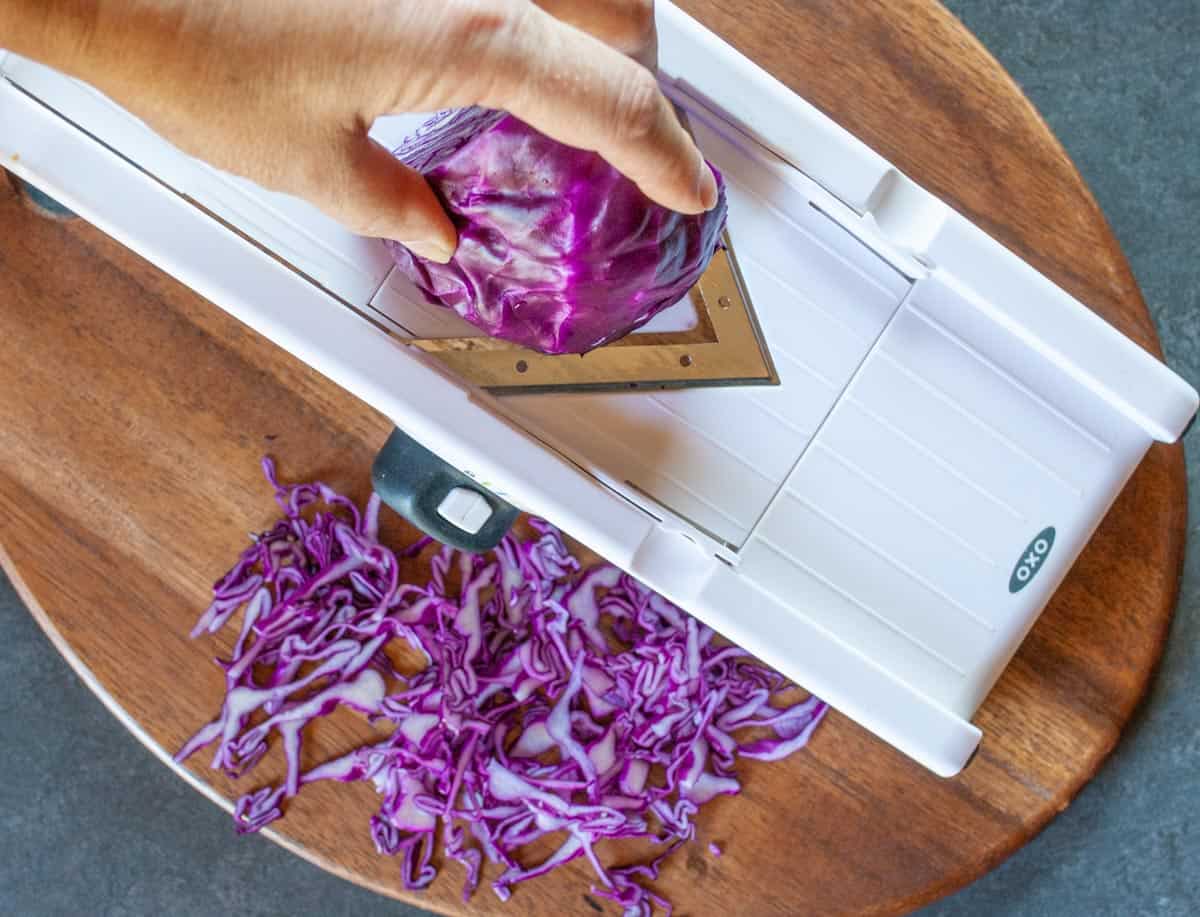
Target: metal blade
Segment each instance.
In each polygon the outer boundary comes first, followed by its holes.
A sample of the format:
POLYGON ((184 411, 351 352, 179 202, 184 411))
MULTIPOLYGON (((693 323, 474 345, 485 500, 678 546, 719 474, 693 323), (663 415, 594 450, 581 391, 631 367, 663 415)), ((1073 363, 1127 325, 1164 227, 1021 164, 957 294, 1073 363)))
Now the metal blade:
POLYGON ((485 336, 436 339, 408 339, 404 342, 428 353, 458 377, 495 393, 656 390, 678 388, 739 385, 775 385, 779 382, 770 354, 739 272, 732 244, 726 233, 723 245, 690 296, 700 321, 696 327, 680 333, 637 333, 583 355, 546 355, 485 336))

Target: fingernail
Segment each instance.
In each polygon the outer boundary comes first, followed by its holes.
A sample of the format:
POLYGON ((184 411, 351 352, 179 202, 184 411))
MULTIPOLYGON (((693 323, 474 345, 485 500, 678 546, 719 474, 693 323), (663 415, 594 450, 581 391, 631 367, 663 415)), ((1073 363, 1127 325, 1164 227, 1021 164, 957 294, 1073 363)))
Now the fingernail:
POLYGON ((719 194, 715 176, 711 168, 707 163, 702 161, 701 174, 699 184, 700 199, 705 212, 712 209, 717 205, 719 194))
POLYGON ((453 250, 441 243, 428 240, 402 242, 403 245, 416 255, 424 259, 444 264, 448 262, 454 254, 453 250))

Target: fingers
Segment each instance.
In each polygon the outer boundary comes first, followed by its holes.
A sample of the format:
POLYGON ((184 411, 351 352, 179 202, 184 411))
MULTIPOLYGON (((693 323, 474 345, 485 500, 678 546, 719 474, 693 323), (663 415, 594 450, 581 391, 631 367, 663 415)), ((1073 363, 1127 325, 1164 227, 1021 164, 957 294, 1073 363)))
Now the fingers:
POLYGON ((654 8, 654 0, 533 0, 537 5, 558 20, 587 32, 612 47, 653 69, 656 63, 657 41, 654 8))
POLYGON ((357 234, 400 241, 420 256, 442 263, 449 261, 457 245, 457 231, 424 178, 400 162, 386 149, 365 135, 353 131, 333 148, 333 159, 317 169, 326 173, 305 176, 306 187, 292 190, 312 201, 325 212, 357 234))
POLYGON ((506 110, 562 143, 595 151, 634 182, 649 197, 664 206, 686 214, 708 210, 717 203, 716 180, 649 70, 592 36, 556 20, 540 8, 530 6, 513 34, 517 37, 501 65, 508 78, 496 82, 484 104, 506 110))

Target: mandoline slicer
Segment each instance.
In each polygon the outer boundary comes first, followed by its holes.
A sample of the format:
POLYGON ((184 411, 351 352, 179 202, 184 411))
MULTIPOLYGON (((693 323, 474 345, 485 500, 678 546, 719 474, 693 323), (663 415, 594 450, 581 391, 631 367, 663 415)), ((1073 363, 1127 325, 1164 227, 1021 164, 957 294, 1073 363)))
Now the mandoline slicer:
MULTIPOLYGON (((446 311, 425 305, 393 269, 382 244, 350 236, 302 202, 257 188, 185 157, 96 92, 14 55, 0 59, 0 162, 390 417, 398 429, 375 464, 376 487, 394 506, 441 539, 479 549, 502 534, 519 509, 545 517, 941 776, 960 772, 982 739, 971 718, 1151 443, 1176 441, 1197 409, 1197 392, 1101 319, 678 9, 660 1, 662 81, 707 155, 729 179, 730 234, 738 255, 704 282, 734 285, 729 307, 742 319, 720 329, 723 293, 700 292, 647 325, 642 341, 601 348, 599 364, 627 350, 644 356, 596 369, 570 357, 545 366, 523 353, 467 339, 478 333, 446 311)), ((421 117, 399 117, 374 125, 379 138, 395 146, 421 117)))

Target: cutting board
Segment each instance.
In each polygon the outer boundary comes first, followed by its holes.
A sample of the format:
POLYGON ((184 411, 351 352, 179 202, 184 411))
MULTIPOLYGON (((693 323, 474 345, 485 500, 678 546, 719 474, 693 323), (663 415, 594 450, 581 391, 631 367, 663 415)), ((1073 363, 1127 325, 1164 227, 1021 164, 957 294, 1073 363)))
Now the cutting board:
MULTIPOLYGON (((31 611, 61 652, 125 725, 164 759, 219 708, 221 677, 211 660, 227 642, 186 638, 213 581, 275 510, 257 466, 264 451, 277 456, 285 480, 320 478, 360 498, 367 496, 369 463, 390 429, 385 419, 86 225, 45 219, 0 184, 0 554, 31 611)), ((742 797, 717 799, 699 818, 699 842, 669 863, 656 887, 688 914, 803 915, 898 914, 954 890, 1001 862, 1067 805, 1116 744, 1160 656, 1176 598, 1185 534, 1185 479, 1181 449, 1154 447, 976 719, 986 738, 968 772, 950 782, 935 778, 836 713, 807 750, 780 764, 746 763, 742 797), (705 851, 710 840, 726 849, 720 860, 705 851)), ((1064 152, 1003 70, 943 8, 928 0, 746 0, 737 4, 690 0, 689 11, 1009 245, 1157 356, 1159 348, 1145 305, 1105 220, 1064 152)), ((468 906, 459 900, 462 871, 454 865, 422 896, 401 891, 396 863, 375 853, 365 828, 376 799, 367 786, 317 785, 305 791, 269 835, 302 856, 350 880, 446 914, 615 914, 613 906, 587 899, 590 875, 581 863, 520 889, 507 907, 484 887, 468 906)), ((348 749, 367 735, 359 719, 346 715, 321 724, 305 747, 308 764, 348 749)), ((246 790, 205 769, 201 756, 180 773, 214 800, 228 800, 246 790)), ((271 756, 252 785, 277 779, 281 761, 271 756)), ((408 537, 393 517, 384 536, 408 537)))

